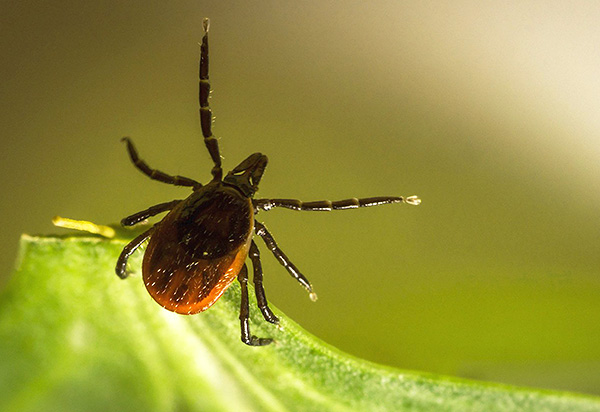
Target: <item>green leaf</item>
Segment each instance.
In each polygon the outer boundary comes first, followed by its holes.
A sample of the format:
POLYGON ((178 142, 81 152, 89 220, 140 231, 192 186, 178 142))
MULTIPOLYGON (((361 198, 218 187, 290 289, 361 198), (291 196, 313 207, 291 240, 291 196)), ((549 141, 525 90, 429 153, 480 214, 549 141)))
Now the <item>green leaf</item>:
MULTIPOLYGON (((252 309, 251 327, 256 336, 276 338, 276 344, 259 348, 246 347, 239 339, 239 288, 236 282, 209 311, 195 316, 177 315, 162 309, 147 294, 138 274, 123 281, 115 276, 113 270, 116 259, 126 239, 107 240, 89 237, 37 237, 23 236, 17 270, 0 295, 0 411, 32 411, 328 411, 600 411, 600 399, 581 395, 512 387, 387 368, 351 357, 322 342, 275 310, 281 321, 281 329, 264 322, 258 310, 252 309)), ((141 266, 139 254, 131 263, 132 268, 141 266)))

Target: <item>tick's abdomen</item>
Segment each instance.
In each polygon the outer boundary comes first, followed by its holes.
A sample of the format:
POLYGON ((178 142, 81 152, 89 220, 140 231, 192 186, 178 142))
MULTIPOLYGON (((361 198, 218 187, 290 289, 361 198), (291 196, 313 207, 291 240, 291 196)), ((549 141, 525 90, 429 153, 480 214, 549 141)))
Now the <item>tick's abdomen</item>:
POLYGON ((145 253, 142 267, 144 282, 149 293, 160 305, 169 310, 182 314, 192 314, 206 310, 216 301, 237 276, 247 256, 254 224, 252 203, 236 189, 218 182, 206 186, 196 191, 172 210, 155 228, 145 253))

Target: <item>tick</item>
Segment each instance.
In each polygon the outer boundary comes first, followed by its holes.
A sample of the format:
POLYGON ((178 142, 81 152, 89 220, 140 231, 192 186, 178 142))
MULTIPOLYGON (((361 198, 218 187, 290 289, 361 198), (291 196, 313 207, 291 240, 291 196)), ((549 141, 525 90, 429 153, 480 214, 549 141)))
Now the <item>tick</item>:
POLYGON ((308 292, 311 300, 317 300, 312 285, 278 246, 273 237, 262 223, 254 219, 257 213, 279 207, 300 211, 325 211, 351 209, 393 203, 420 204, 418 197, 378 197, 332 201, 327 200, 306 202, 292 199, 253 199, 269 159, 261 153, 251 154, 224 177, 217 139, 211 132, 212 114, 208 101, 210 92, 208 71, 209 65, 209 49, 208 42, 209 20, 205 19, 203 23, 204 34, 202 39, 199 68, 199 88, 200 122, 205 145, 213 161, 212 180, 205 185, 186 177, 169 175, 151 167, 140 158, 131 140, 126 137, 121 140, 126 143, 129 156, 136 168, 152 179, 172 185, 190 187, 193 191, 187 198, 159 204, 124 218, 120 223, 124 226, 132 226, 160 213, 168 212, 164 218, 126 245, 117 261, 116 274, 121 278, 127 278, 127 261, 134 251, 148 240, 142 263, 142 274, 145 287, 154 300, 164 308, 180 314, 195 314, 206 310, 213 305, 237 277, 241 287, 241 305, 240 309, 241 339, 246 345, 263 346, 272 342, 271 338, 258 338, 250 333, 249 322, 248 271, 245 261, 249 256, 253 269, 253 280, 258 308, 267 322, 278 324, 278 319, 269 308, 265 294, 259 250, 252 237, 258 235, 281 264, 308 292))

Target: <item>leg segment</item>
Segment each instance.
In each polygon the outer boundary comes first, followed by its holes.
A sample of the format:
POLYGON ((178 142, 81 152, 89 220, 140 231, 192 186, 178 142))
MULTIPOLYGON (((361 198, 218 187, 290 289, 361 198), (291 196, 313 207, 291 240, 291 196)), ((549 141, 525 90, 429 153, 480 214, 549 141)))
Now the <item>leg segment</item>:
POLYGON ((253 280, 255 287, 255 292, 258 306, 262 313, 265 320, 274 324, 278 324, 279 322, 278 318, 272 312, 268 305, 265 292, 263 285, 263 274, 259 251, 256 243, 252 240, 249 252, 249 256, 252 262, 253 270, 253 280))
POLYGON ((154 227, 152 227, 134 239, 128 244, 124 248, 119 257, 117 263, 115 270, 116 274, 122 279, 128 278, 128 274, 126 270, 127 262, 129 258, 141 244, 145 241, 150 237, 154 227))
POLYGON ((140 171, 150 177, 151 179, 178 186, 188 186, 196 189, 203 186, 194 180, 186 177, 178 176, 172 176, 158 170, 149 167, 146 162, 140 159, 136 149, 131 140, 127 137, 124 137, 120 140, 126 143, 129 155, 131 160, 140 171))
POLYGON ((279 262, 285 267, 292 277, 294 277, 310 294, 311 300, 316 301, 317 297, 316 293, 313 293, 312 286, 308 280, 289 259, 278 246, 272 236, 263 224, 255 220, 255 233, 260 236, 279 262))
POLYGON ((269 210, 275 207, 280 207, 300 211, 326 211, 352 209, 363 207, 375 206, 392 203, 407 203, 415 205, 420 203, 420 199, 415 196, 411 196, 406 198, 402 197, 375 197, 358 199, 354 198, 335 201, 324 200, 320 201, 303 202, 299 200, 291 199, 257 199, 253 201, 254 205, 257 210, 269 210))
POLYGON ((247 285, 248 279, 247 267, 246 267, 245 263, 237 277, 241 287, 241 302, 239 320, 240 318, 241 332, 241 340, 246 344, 250 346, 262 346, 270 344, 273 340, 270 338, 259 338, 250 334, 249 325, 249 302, 247 285))
POLYGON ((215 136, 214 137, 211 130, 212 122, 212 112, 209 105, 208 100, 210 94, 209 71, 209 55, 208 40, 209 20, 205 18, 203 22, 204 34, 202 39, 200 60, 199 67, 199 86, 200 122, 205 144, 214 163, 212 174, 214 180, 221 180, 222 176, 221 159, 219 151, 218 142, 215 136))
POLYGON ((145 210, 136 213, 125 218, 121 220, 121 226, 132 226, 150 217, 154 216, 158 214, 172 209, 182 201, 180 200, 174 200, 174 201, 162 203, 151 207, 145 210))

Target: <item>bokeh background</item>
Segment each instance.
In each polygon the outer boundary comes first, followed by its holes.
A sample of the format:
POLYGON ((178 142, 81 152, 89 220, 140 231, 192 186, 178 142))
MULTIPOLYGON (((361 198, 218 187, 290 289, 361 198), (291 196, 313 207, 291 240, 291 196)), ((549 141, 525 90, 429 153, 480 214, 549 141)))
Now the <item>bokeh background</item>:
POLYGON ((0 15, 1 231, 0 276, 5 279, 13 268, 20 233, 58 233, 49 222, 55 214, 109 224, 156 203, 187 196, 187 190, 150 181, 133 168, 119 139, 131 135, 148 164, 168 172, 208 181, 211 163, 201 140, 197 115, 197 66, 202 17, 211 17, 211 73, 215 126, 226 168, 232 167, 250 153, 260 150, 271 158, 258 196, 309 200, 386 195, 420 195, 424 203, 418 207, 402 205, 328 213, 298 213, 279 209, 260 215, 285 251, 312 281, 320 299, 315 305, 263 247, 268 299, 308 330, 344 351, 373 361, 398 367, 517 384, 600 394, 600 4, 587 1, 523 1, 514 3, 471 1, 298 1, 294 2, 116 1, 2 1, 0 15))

